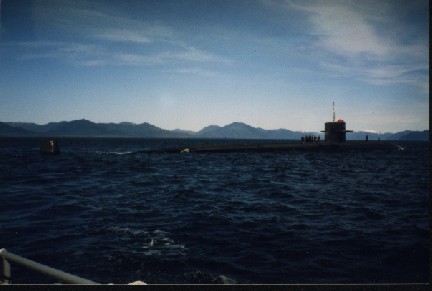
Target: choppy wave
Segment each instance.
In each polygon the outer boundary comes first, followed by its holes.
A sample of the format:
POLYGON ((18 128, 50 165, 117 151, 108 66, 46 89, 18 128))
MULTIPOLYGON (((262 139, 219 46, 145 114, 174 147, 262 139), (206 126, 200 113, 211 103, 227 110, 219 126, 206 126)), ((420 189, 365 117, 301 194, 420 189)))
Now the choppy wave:
MULTIPOLYGON (((140 152, 141 149, 186 144, 186 140, 127 140, 69 139, 61 142, 62 153, 56 157, 40 156, 27 138, 19 148, 19 139, 0 149, 0 173, 2 202, 0 247, 65 271, 102 283, 124 283, 141 280, 151 283, 199 283, 222 284, 247 283, 363 283, 428 282, 429 179, 428 143, 403 143, 404 150, 338 153, 293 153, 161 154, 140 152)), ((15 282, 42 283, 53 281, 12 265, 15 282)))

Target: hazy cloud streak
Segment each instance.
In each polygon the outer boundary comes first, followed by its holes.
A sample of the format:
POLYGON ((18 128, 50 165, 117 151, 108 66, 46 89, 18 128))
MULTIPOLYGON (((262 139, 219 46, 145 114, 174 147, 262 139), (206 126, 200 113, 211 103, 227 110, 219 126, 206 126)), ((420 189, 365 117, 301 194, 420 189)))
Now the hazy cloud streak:
MULTIPOLYGON (((45 3, 37 6, 35 13, 36 41, 23 42, 16 44, 23 50, 22 59, 50 58, 68 62, 74 65, 94 66, 111 65, 125 66, 129 65, 140 66, 178 62, 209 63, 217 62, 221 64, 231 63, 228 59, 192 46, 187 41, 180 39, 174 28, 162 25, 125 17, 115 11, 107 9, 96 10, 92 8, 88 8, 85 2, 75 4, 62 1, 62 5, 45 3), (52 35, 64 35, 61 39, 54 39, 52 35), (164 47, 161 52, 160 46, 164 47)), ((186 64, 182 64, 183 69, 186 64)))
POLYGON ((329 57, 327 61, 321 62, 325 68, 334 70, 341 73, 347 73, 359 80, 372 84, 386 85, 392 83, 410 83, 416 85, 422 90, 426 90, 425 81, 425 75, 428 76, 428 67, 427 40, 416 39, 409 43, 404 43, 393 35, 380 33, 380 26, 385 26, 396 29, 401 29, 399 23, 389 20, 388 15, 390 11, 385 2, 379 2, 375 5, 371 5, 372 2, 344 1, 285 1, 285 8, 294 9, 306 14, 312 25, 310 33, 317 39, 313 44, 317 49, 324 49, 329 57))

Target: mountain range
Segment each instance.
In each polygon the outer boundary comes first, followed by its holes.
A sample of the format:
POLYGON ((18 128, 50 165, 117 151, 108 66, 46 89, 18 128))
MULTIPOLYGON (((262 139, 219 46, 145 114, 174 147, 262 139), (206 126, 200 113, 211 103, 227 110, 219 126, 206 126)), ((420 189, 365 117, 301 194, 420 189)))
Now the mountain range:
MULTIPOLYGON (((322 132, 311 132, 293 131, 285 129, 267 130, 257 127, 253 127, 241 122, 234 122, 226 126, 210 125, 197 132, 183 130, 179 129, 173 130, 167 130, 160 128, 148 123, 137 124, 128 122, 114 123, 96 123, 83 119, 71 121, 53 122, 43 125, 39 125, 34 123, 14 122, 0 122, 0 136, 5 137, 115 137, 130 137, 153 138, 215 138, 238 139, 268 139, 291 140, 297 140, 306 135, 320 135, 323 140, 325 138, 322 132)), ((379 133, 363 131, 352 132, 347 134, 347 140, 364 140, 367 134, 370 140, 375 140, 379 138, 383 140, 429 140, 429 130, 419 131, 413 131, 407 130, 402 132, 392 133, 379 133)))

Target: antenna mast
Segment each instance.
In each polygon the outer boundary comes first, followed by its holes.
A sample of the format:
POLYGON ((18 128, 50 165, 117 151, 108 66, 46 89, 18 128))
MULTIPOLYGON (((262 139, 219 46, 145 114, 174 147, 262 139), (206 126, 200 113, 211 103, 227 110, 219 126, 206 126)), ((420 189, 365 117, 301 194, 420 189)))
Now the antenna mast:
POLYGON ((333 122, 335 122, 335 115, 334 102, 333 103, 333 122))

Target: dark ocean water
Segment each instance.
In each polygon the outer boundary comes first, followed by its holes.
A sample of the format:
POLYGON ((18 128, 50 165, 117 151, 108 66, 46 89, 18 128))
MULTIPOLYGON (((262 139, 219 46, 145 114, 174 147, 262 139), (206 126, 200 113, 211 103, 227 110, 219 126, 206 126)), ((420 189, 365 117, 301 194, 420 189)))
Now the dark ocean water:
MULTIPOLYGON (((227 140, 81 139, 59 139, 62 153, 56 157, 39 155, 39 139, 0 139, 0 248, 76 275, 102 283, 125 283, 140 280, 150 283, 367 283, 429 282, 429 144, 425 142, 398 142, 405 150, 354 152, 205 153, 176 154, 139 152, 146 149, 205 143, 223 143, 227 140)), ((12 263, 13 283, 52 283, 57 281, 12 263)))

